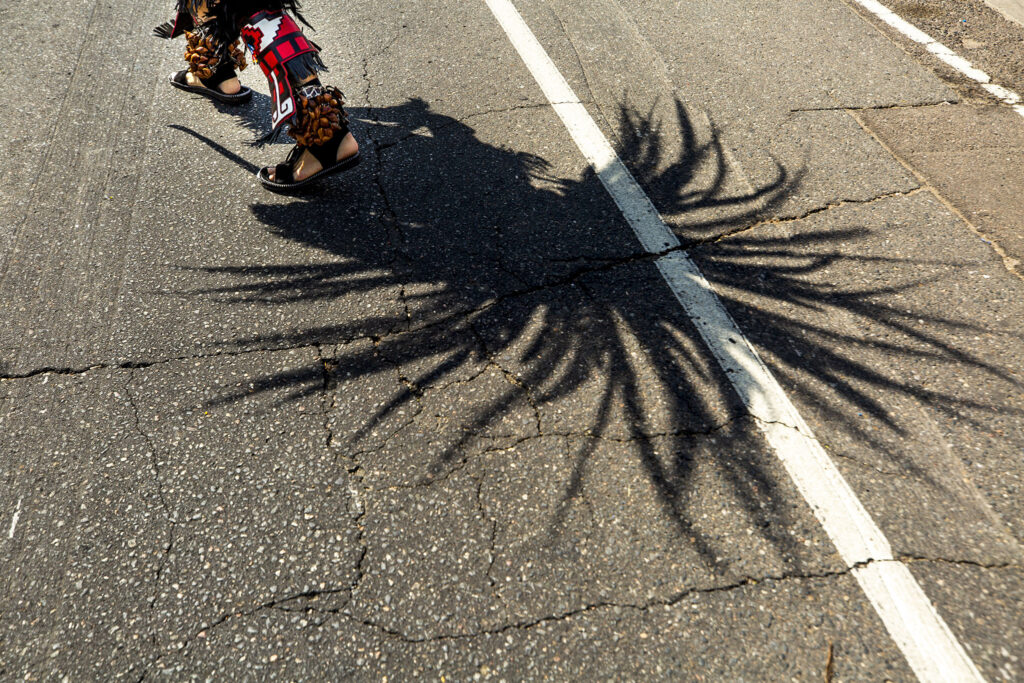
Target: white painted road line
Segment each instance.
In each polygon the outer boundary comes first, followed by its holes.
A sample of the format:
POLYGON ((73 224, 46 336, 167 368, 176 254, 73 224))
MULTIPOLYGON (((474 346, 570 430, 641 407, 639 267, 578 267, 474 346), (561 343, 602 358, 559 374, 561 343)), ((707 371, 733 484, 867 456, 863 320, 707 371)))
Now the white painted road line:
MULTIPOLYGON (((745 336, 740 331, 707 280, 686 253, 678 249, 660 257, 655 264, 703 338, 838 551, 914 671, 921 681, 980 681, 984 679, 907 568, 893 557, 891 546, 745 336)), ((647 251, 656 254, 681 246, 642 188, 637 183, 514 6, 507 0, 485 0, 563 123, 647 251)))
POLYGON ((19 499, 16 508, 16 510, 12 518, 11 524, 9 530, 9 539, 13 539, 15 534, 16 527, 20 518, 21 510, 23 499, 19 499))
POLYGON ((911 24, 876 0, 852 0, 909 39, 922 45, 939 59, 957 71, 981 84, 984 89, 1005 104, 1010 105, 1019 115, 1024 116, 1024 105, 1020 104, 1022 97, 1013 91, 993 83, 990 76, 982 70, 976 68, 967 60, 955 53, 949 48, 911 24))

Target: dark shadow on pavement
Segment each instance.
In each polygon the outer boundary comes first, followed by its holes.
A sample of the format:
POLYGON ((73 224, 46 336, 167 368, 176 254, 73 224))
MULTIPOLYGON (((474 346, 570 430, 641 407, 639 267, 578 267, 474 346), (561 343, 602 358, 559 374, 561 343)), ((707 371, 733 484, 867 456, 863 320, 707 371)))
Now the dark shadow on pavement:
MULTIPOLYGON (((367 457, 363 440, 395 419, 398 412, 422 410, 424 396, 459 383, 470 384, 496 367, 507 380, 501 389, 474 395, 469 417, 417 475, 423 484, 443 478, 466 462, 467 448, 525 402, 536 413, 537 433, 557 434, 571 441, 573 469, 557 519, 583 493, 583 479, 596 450, 606 443, 631 443, 683 542, 693 544, 710 566, 728 564, 731 549, 698 530, 691 508, 694 445, 713 437, 720 457, 716 465, 767 540, 786 557, 797 557, 792 536, 780 521, 793 517, 792 507, 755 458, 742 457, 744 441, 753 432, 741 406, 687 320, 592 172, 577 178, 558 177, 545 159, 484 142, 467 123, 436 113, 420 99, 396 107, 352 112, 353 118, 368 117, 364 170, 320 188, 316 196, 252 206, 254 220, 283 238, 314 246, 335 258, 330 263, 212 267, 206 271, 233 283, 188 293, 231 303, 325 301, 358 293, 395 292, 401 306, 352 309, 347 319, 326 321, 292 333, 231 341, 249 348, 321 347, 324 362, 289 374, 263 377, 244 392, 289 388, 309 394, 322 376, 331 388, 384 373, 399 373, 402 386, 338 443, 343 452, 367 457)), ((712 284, 750 291, 794 308, 830 308, 873 320, 915 340, 915 347, 876 342, 888 352, 996 370, 910 323, 924 316, 879 303, 881 296, 922 283, 857 288, 812 283, 808 275, 851 260, 887 265, 901 260, 854 255, 838 246, 868 231, 850 228, 778 239, 751 232, 718 243, 701 258, 712 284), (812 258, 803 247, 819 245, 812 258), (766 270, 761 256, 778 265, 766 270)), ((775 180, 746 194, 727 191, 730 170, 716 129, 702 142, 683 104, 676 102, 674 127, 682 136, 678 154, 666 160, 667 134, 653 116, 620 109, 621 156, 665 215, 705 214, 680 230, 684 246, 700 245, 747 228, 798 188, 802 177, 779 166, 775 180)), ((964 406, 986 409, 985 403, 897 382, 845 351, 867 342, 781 314, 777 306, 751 312, 777 363, 805 368, 808 354, 846 401, 898 431, 901 427, 865 387, 899 393, 952 412, 964 406)), ((878 438, 840 410, 831 419, 869 442, 878 438)), ((235 161, 236 155, 180 126, 235 161)), ((946 328, 959 323, 930 317, 928 323, 946 328)), ((738 297, 724 296, 728 308, 744 306, 738 297)))
POLYGON ((188 127, 177 124, 170 124, 169 127, 192 136, 205 144, 215 151, 236 164, 240 167, 254 174, 259 170, 259 167, 206 136, 188 127))

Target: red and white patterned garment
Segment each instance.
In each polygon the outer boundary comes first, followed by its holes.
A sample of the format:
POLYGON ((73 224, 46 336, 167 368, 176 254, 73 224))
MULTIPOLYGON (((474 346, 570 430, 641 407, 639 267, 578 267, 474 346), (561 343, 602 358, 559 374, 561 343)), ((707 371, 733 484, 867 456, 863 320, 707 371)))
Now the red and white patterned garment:
POLYGON ((272 126, 275 131, 296 114, 296 106, 287 66, 289 62, 303 55, 318 52, 316 46, 304 36, 298 24, 289 16, 282 12, 261 11, 253 15, 242 29, 241 36, 256 63, 260 66, 269 83, 272 101, 272 126))

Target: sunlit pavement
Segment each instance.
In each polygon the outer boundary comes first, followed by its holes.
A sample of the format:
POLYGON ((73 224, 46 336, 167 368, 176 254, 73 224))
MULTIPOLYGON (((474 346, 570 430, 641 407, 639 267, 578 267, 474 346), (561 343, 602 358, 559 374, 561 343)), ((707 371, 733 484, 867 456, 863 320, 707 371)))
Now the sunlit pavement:
MULTIPOLYGON (((692 3, 628 0, 514 0, 515 10, 679 242, 665 253, 688 253, 800 419, 892 554, 857 563, 836 550, 834 528, 789 465, 693 315, 669 285, 662 257, 644 246, 487 2, 306 3, 333 82, 344 90, 365 161, 358 169, 294 198, 266 194, 253 179, 256 168, 282 160, 287 146, 250 147, 268 124, 266 86, 256 68, 241 76, 258 94, 242 109, 221 108, 166 85, 183 48, 146 35, 169 12, 164 3, 12 2, 0 9, 0 31, 33 37, 5 46, 0 223, 0 678, 16 679, 561 680, 913 680, 923 674, 858 571, 880 565, 907 569, 936 619, 949 627, 949 641, 987 681, 1024 678, 1024 462, 1024 327, 1023 118, 863 11, 839 0, 692 3)), ((998 46, 1024 28, 973 7, 970 40, 998 46)), ((887 4, 952 46, 949 7, 917 19, 899 1, 887 4)), ((994 70, 984 44, 968 57, 1020 92, 1014 69, 994 70)))

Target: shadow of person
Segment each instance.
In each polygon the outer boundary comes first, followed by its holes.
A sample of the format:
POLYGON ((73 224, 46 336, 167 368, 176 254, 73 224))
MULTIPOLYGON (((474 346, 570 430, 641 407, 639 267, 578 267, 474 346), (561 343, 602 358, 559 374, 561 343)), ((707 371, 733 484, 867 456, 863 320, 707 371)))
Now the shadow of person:
MULTIPOLYGON (((324 373, 329 387, 346 393, 359 379, 393 374, 393 387, 359 413, 357 425, 335 429, 336 444, 352 458, 393 450, 411 485, 444 479, 477 453, 544 436, 564 439, 571 464, 551 526, 554 535, 584 491, 584 479, 611 445, 634 456, 678 534, 712 567, 728 563, 734 551, 697 521, 692 498, 699 463, 709 459, 758 532, 798 571, 800 553, 784 523, 796 514, 762 459, 745 454, 758 450, 738 398, 661 280, 594 174, 571 160, 559 164, 513 148, 530 148, 531 134, 512 125, 516 112, 492 113, 473 122, 439 114, 420 99, 399 106, 351 113, 370 132, 364 146, 368 170, 287 202, 252 205, 254 219, 282 238, 313 246, 333 257, 328 263, 210 267, 205 272, 234 277, 234 284, 190 292, 228 303, 321 301, 393 290, 401 306, 353 309, 344 320, 326 320, 291 333, 253 336, 240 343, 262 347, 321 346, 325 363, 259 380, 252 391, 293 389, 296 395, 320 390, 324 373), (392 444, 390 439, 432 410, 418 449, 392 444), (465 386, 464 398, 441 398, 454 386, 465 386)), ((683 245, 702 244, 746 227, 796 190, 802 177, 781 167, 769 184, 743 193, 729 189, 729 168, 715 127, 699 132, 681 102, 674 105, 677 150, 667 159, 668 133, 651 118, 621 108, 621 156, 664 213, 697 218, 680 221, 683 245)), ((891 348, 892 353, 916 353, 985 366, 905 323, 907 317, 877 302, 877 295, 893 287, 847 289, 811 284, 803 275, 852 256, 838 248, 809 259, 800 249, 808 243, 837 244, 866 232, 857 227, 788 239, 736 236, 705 257, 712 283, 755 287, 778 301, 805 306, 824 304, 878 320, 920 340, 925 349, 891 348), (752 256, 769 253, 779 265, 768 272, 752 256)), ((833 347, 818 349, 849 401, 899 430, 882 405, 861 387, 873 386, 952 406, 963 400, 898 383, 838 350, 845 341, 830 331, 833 347)), ((806 328, 767 307, 756 314, 762 334, 784 363, 802 363, 792 350, 807 347, 806 328)))

